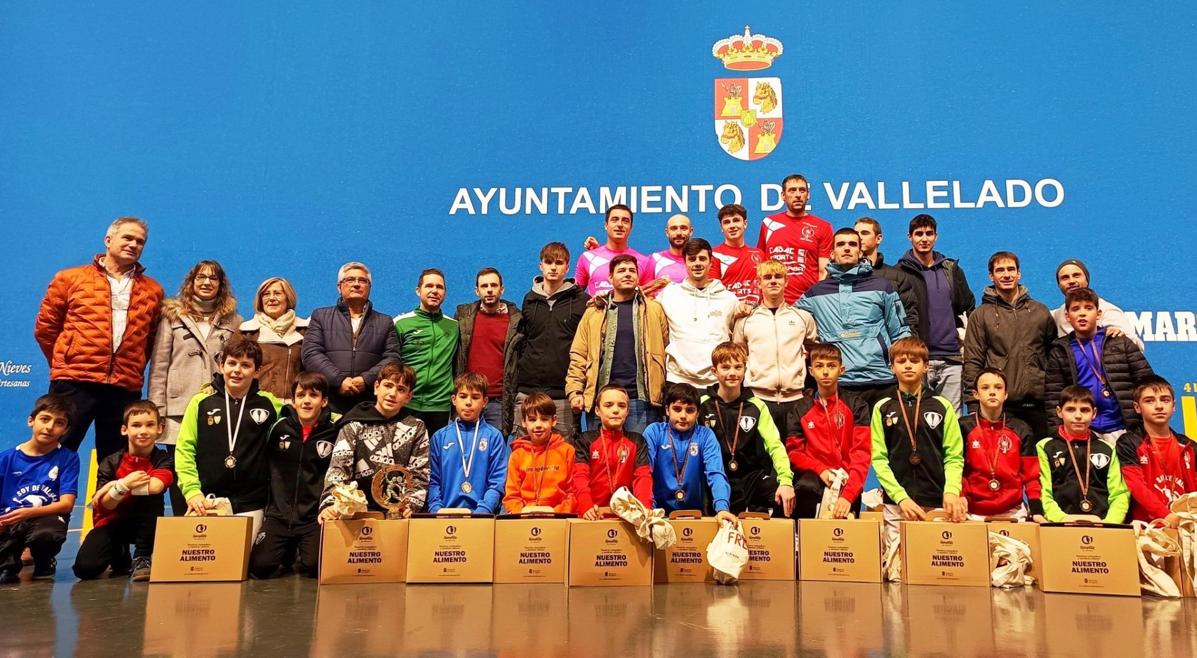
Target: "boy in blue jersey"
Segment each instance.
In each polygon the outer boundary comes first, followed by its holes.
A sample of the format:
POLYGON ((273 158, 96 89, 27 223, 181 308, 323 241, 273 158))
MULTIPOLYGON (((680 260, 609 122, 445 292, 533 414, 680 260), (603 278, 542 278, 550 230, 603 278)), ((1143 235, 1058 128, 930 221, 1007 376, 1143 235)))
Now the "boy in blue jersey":
POLYGON ((449 424, 436 432, 430 442, 430 475, 427 506, 428 512, 435 513, 444 508, 465 508, 479 514, 498 514, 504 493, 509 455, 506 441, 501 432, 480 417, 487 403, 488 383, 485 376, 474 372, 466 372, 455 378, 452 403, 457 416, 449 424))
POLYGON ((717 518, 735 523, 735 516, 729 512, 731 490, 724 468, 720 445, 711 428, 696 424, 699 405, 699 393, 691 384, 677 383, 669 386, 664 399, 667 420, 648 425, 644 434, 653 476, 653 497, 656 505, 668 512, 679 510, 701 510, 705 508, 704 499, 708 490, 717 518))
POLYGON ((21 567, 21 554, 28 546, 34 561, 34 579, 52 578, 56 571, 56 557, 66 539, 69 517, 77 497, 79 461, 76 453, 60 444, 61 437, 66 433, 73 410, 73 404, 64 395, 48 394, 38 398, 28 419, 31 435, 27 441, 0 453, 0 583, 18 583, 21 567))

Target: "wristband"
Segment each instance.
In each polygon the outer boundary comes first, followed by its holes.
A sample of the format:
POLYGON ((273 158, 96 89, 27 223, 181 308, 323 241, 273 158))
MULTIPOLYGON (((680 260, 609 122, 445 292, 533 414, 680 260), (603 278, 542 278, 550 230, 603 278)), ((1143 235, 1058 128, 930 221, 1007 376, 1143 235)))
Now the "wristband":
POLYGON ((112 491, 113 498, 120 500, 129 494, 130 489, 122 483, 118 481, 114 481, 112 491))

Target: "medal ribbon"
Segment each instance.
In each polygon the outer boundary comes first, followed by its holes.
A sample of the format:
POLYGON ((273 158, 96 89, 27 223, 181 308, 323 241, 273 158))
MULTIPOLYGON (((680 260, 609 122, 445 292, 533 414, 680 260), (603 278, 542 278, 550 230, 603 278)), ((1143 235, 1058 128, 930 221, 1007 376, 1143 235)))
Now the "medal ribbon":
POLYGON ((477 442, 478 431, 480 427, 480 422, 476 422, 469 453, 469 458, 467 461, 465 448, 460 428, 460 419, 455 419, 454 424, 457 441, 461 453, 462 468, 466 481, 469 481, 473 462, 476 456, 475 450, 477 442))
POLYGON ((1078 336, 1077 340, 1083 360, 1102 386, 1106 389, 1107 385, 1104 370, 1104 366, 1100 355, 1095 345, 1096 339, 1089 341, 1087 346, 1078 336), (1091 361, 1089 354, 1091 348, 1094 357, 1091 361), (1101 366, 1100 369, 1096 366, 1101 366))
MULTIPOLYGON (((993 442, 994 446, 992 459, 989 458, 989 454, 985 451, 985 445, 982 446, 982 453, 986 458, 990 468, 991 474, 991 479, 997 480, 996 470, 1000 452, 1000 434, 1006 430, 1006 426, 1003 415, 1001 423, 993 442)), ((977 427, 981 429, 983 441, 983 443, 987 443, 990 437, 979 414, 974 414, 976 419, 977 427)))
MULTIPOLYGON (((843 452, 842 448, 843 442, 843 427, 835 424, 828 409, 829 402, 821 398, 817 399, 822 409, 825 420, 834 439, 837 456, 843 458, 843 452)), ((834 404, 838 399, 833 397, 830 403, 834 404)))
POLYGON ((603 429, 600 433, 600 438, 607 446, 607 450, 600 450, 600 453, 608 479, 609 489, 610 493, 614 493, 616 487, 614 478, 610 463, 613 449, 615 452, 614 456, 618 457, 617 451, 623 440, 623 436, 613 441, 606 437, 608 430, 603 429))
MULTIPOLYGON (((740 431, 739 419, 742 415, 744 403, 741 401, 738 408, 732 441, 728 443, 725 438, 724 442, 727 446, 732 460, 736 458, 736 453, 740 431)), ((726 436, 726 427, 718 397, 714 396, 715 404, 719 423, 724 426, 726 436)))
POLYGON ((898 394, 899 407, 908 435, 911 447, 912 454, 917 454, 917 446, 916 439, 920 416, 921 402, 922 397, 920 391, 917 398, 914 413, 915 418, 912 426, 905 408, 906 404, 902 397, 901 390, 898 394))
POLYGON ((1086 451, 1085 458, 1086 466, 1084 478, 1082 482, 1080 470, 1076 462, 1076 456, 1073 450, 1072 441, 1066 437, 1063 437, 1069 452, 1072 463, 1073 469, 1078 479, 1078 483, 1081 489, 1082 500, 1085 501, 1089 500, 1088 494, 1091 469, 1091 444, 1092 438, 1086 441, 1086 451))
MULTIPOLYGON (((231 423, 226 423, 226 427, 229 455, 233 455, 241 426, 243 415, 248 401, 242 398, 236 423, 236 430, 232 427, 231 423)), ((230 398, 226 390, 224 393, 227 421, 231 421, 232 419, 230 398)))
POLYGON ((683 449, 685 456, 679 467, 677 453, 678 448, 673 438, 671 427, 667 425, 667 437, 670 443, 671 451, 678 490, 684 491, 684 487, 683 478, 691 455, 688 448, 692 443, 692 441, 686 441, 683 445, 683 449))

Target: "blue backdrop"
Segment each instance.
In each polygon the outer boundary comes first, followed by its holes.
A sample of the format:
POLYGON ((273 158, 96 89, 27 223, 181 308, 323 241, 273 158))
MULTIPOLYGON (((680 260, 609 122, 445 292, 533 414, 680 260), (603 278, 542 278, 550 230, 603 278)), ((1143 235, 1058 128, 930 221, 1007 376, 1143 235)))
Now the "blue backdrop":
MULTIPOLYGON (((929 211, 941 221, 941 250, 962 260, 979 298, 989 253, 1008 248, 1023 256, 1024 283, 1052 308, 1061 302, 1053 270, 1064 257, 1084 258, 1101 295, 1140 315, 1151 363, 1181 387, 1197 380, 1197 350, 1187 252, 1197 233, 1185 210, 1197 169, 1197 106, 1190 63, 1197 60, 1196 7, 1184 4, 1072 11, 1027 1, 980 7, 943 2, 917 6, 835 3, 300 3, 253 2, 82 4, 8 2, 0 10, 0 209, 6 241, 1 292, 0 447, 26 439, 25 415, 48 381, 48 369, 32 337, 33 319, 53 272, 85 261, 101 250, 104 227, 117 215, 136 214, 152 224, 143 264, 173 294, 191 263, 216 257, 228 268, 245 315, 256 284, 272 274, 290 277, 299 292, 301 314, 334 301, 336 267, 352 258, 374 269, 376 306, 392 314, 412 308, 417 271, 435 265, 448 272, 449 306, 472 299, 473 273, 486 264, 502 269, 511 300, 523 298, 543 242, 561 239, 576 250, 586 234, 601 235, 601 209, 572 208, 584 188, 598 207, 602 188, 662 186, 685 198, 698 233, 718 242, 713 188, 723 186, 721 202, 739 190, 756 226, 764 213, 760 188, 796 171, 812 179, 812 211, 840 227, 867 213, 883 222, 890 261, 906 249, 905 224, 929 201, 947 204, 929 211), (715 41, 742 32, 745 24, 784 43, 784 54, 765 72, 782 80, 785 127, 778 148, 766 158, 743 162, 724 153, 713 132, 713 79, 748 76, 725 70, 710 51, 715 41), (1006 187, 1039 184, 1042 198, 1010 208, 1006 187), (504 214, 526 187, 549 201, 504 214), (974 206, 989 180, 1003 201, 974 206), (874 209, 883 184, 889 207, 874 209)), ((643 251, 663 249, 664 192, 647 187, 649 210, 638 214, 632 244, 643 251)))

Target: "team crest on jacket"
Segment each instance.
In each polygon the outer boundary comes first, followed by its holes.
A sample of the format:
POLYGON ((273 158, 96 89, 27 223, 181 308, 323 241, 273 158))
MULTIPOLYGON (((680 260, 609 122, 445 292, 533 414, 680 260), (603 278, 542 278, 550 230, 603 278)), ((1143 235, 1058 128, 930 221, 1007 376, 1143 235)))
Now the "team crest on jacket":
POLYGON ((332 442, 321 440, 316 442, 316 449, 317 453, 320 458, 327 458, 331 455, 333 448, 332 442))
POLYGON ((53 466, 49 471, 47 477, 51 480, 57 480, 59 473, 59 466, 53 466))
POLYGON ((741 416, 738 422, 740 429, 744 432, 751 432, 756 425, 757 421, 755 417, 751 416, 741 416))
POLYGON ((618 450, 619 463, 625 463, 630 453, 627 447, 623 447, 621 446, 618 450))
MULTIPOLYGON (((781 139, 783 124, 782 88, 780 77, 734 77, 714 79, 714 130, 722 150, 736 159, 749 161, 762 159, 774 151, 781 139)), ((752 33, 746 25, 744 32, 717 41, 712 48, 712 55, 721 61, 725 69, 737 72, 751 72, 766 70, 783 51, 782 43, 776 38, 752 33)))
POLYGON ((1101 453, 1095 453, 1090 456, 1090 461, 1095 468, 1101 469, 1107 467, 1111 460, 1109 456, 1101 453))
POLYGON ((250 410, 250 414, 251 418, 256 424, 260 425, 267 421, 270 417, 270 412, 266 409, 256 408, 250 410))
POLYGON ((924 420, 931 429, 937 429, 944 419, 943 414, 932 411, 928 411, 923 413, 924 420))
POLYGON ((600 457, 600 452, 596 449, 592 451, 591 458, 594 460, 598 460, 600 457))
POLYGON ((1012 449, 1012 444, 1011 440, 1007 437, 1004 436, 999 439, 999 448, 1002 454, 1008 454, 1012 449))
POLYGON ((488 443, 486 438, 482 438, 479 442, 478 446, 478 450, 483 451, 487 450, 488 443))
POLYGON ((289 434, 285 434, 279 437, 278 446, 278 450, 283 451, 288 451, 291 443, 291 438, 289 434))
POLYGON ((897 412, 892 411, 887 412, 884 423, 887 427, 895 425, 898 421, 898 416, 897 412))
POLYGON ((207 412, 207 423, 209 426, 218 425, 220 424, 222 418, 220 409, 214 409, 207 412))
POLYGON ((698 444, 691 442, 689 446, 689 452, 691 456, 698 456, 699 450, 698 444))

